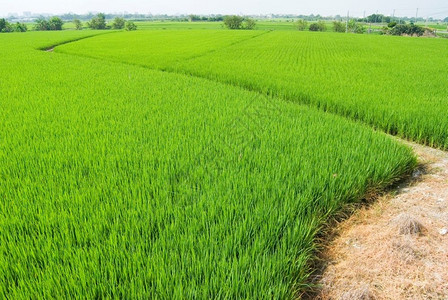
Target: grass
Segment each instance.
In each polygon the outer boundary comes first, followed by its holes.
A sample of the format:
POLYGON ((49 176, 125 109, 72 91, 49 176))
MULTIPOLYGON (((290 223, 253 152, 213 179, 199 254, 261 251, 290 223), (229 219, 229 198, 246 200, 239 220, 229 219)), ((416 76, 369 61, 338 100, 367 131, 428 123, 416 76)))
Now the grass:
MULTIPOLYGON (((347 204, 360 201, 369 189, 382 188, 400 178, 415 166, 415 158, 410 149, 384 135, 359 124, 318 110, 210 80, 158 71, 122 63, 38 50, 47 46, 84 37, 92 32, 66 31, 0 35, 0 46, 4 59, 0 73, 0 244, 0 297, 15 299, 34 297, 39 298, 291 298, 307 288, 311 262, 316 248, 315 237, 326 221, 347 204)), ((107 34, 97 39, 111 38, 97 45, 97 51, 109 51, 116 37, 126 40, 125 34, 107 34)), ((221 48, 234 42, 235 36, 215 35, 221 48)), ((207 42, 201 51, 188 53, 194 56, 211 50, 207 42)), ((161 65, 161 60, 157 59, 146 61, 152 65, 161 65)), ((176 47, 172 44, 155 43, 159 47, 176 47)), ((83 50, 86 39, 75 43, 83 50)), ((178 60, 189 59, 179 50, 178 60)), ((122 61, 132 58, 130 51, 122 61)), ((155 45, 145 40, 144 45, 155 45)))

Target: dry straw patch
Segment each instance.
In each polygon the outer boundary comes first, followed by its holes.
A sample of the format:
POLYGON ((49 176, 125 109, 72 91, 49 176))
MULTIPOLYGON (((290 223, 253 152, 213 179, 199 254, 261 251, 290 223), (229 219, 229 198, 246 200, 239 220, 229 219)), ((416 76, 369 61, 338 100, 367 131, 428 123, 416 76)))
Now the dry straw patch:
POLYGON ((421 174, 416 174, 411 182, 401 185, 395 195, 389 194, 381 198, 371 206, 360 210, 348 220, 340 224, 337 229, 338 237, 329 245, 324 254, 324 258, 328 264, 320 281, 322 289, 317 299, 448 299, 448 234, 443 234, 448 226, 448 153, 419 145, 411 144, 420 158, 421 164, 426 170, 421 174))

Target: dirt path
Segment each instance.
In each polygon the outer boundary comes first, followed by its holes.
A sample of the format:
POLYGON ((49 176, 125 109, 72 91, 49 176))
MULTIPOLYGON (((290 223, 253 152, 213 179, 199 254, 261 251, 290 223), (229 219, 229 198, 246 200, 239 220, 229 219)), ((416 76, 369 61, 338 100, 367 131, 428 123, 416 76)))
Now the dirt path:
POLYGON ((322 288, 319 299, 448 299, 448 153, 419 145, 408 143, 412 146, 419 157, 423 167, 415 173, 412 179, 399 187, 395 194, 382 197, 370 207, 362 209, 349 219, 337 227, 338 237, 329 245, 324 254, 324 259, 328 264, 320 281, 322 288))

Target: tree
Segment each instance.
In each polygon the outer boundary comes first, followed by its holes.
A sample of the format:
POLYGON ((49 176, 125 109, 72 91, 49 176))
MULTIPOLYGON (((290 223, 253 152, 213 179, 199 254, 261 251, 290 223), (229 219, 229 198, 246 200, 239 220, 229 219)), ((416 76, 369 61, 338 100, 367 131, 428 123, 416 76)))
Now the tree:
POLYGON ((0 21, 0 32, 4 32, 2 31, 7 27, 5 26, 9 23, 3 18, 1 18, 0 21))
POLYGON ((306 30, 308 23, 306 20, 300 19, 295 22, 295 24, 296 26, 299 31, 303 31, 306 30))
POLYGON ((43 18, 40 18, 35 21, 36 22, 34 28, 34 30, 40 31, 57 30, 62 30, 63 22, 59 17, 53 17, 48 21, 43 18))
POLYGON ((397 24, 398 23, 394 21, 389 23, 388 23, 387 27, 392 28, 396 26, 397 24))
POLYGON ((78 19, 74 19, 73 22, 75 25, 75 29, 78 30, 82 30, 83 24, 82 26, 82 22, 78 19))
POLYGON ((88 27, 89 27, 92 29, 97 29, 101 30, 102 29, 106 29, 106 25, 105 16, 103 13, 100 13, 96 15, 96 16, 92 18, 90 22, 87 23, 88 27))
POLYGON ((125 27, 126 30, 128 31, 132 31, 137 30, 137 26, 133 23, 135 22, 129 21, 127 21, 125 27))
POLYGON ((324 21, 319 21, 316 23, 312 23, 309 28, 310 31, 322 31, 320 32, 326 31, 326 25, 324 21))
POLYGON ((3 18, 1 19, 0 20, 0 32, 4 33, 13 31, 11 26, 9 22, 8 22, 3 18))
POLYGON ((45 31, 50 30, 50 25, 48 21, 43 18, 39 18, 35 21, 34 30, 39 31, 45 31))
POLYGON ((380 14, 372 14, 367 17, 367 22, 370 23, 381 23, 383 20, 384 15, 380 14))
POLYGON ((333 30, 336 32, 344 32, 346 31, 346 27, 345 24, 344 24, 340 21, 334 21, 333 24, 333 30))
POLYGON ((349 32, 361 34, 365 32, 365 27, 361 24, 358 23, 353 19, 348 22, 348 30, 349 32))
POLYGON ((224 25, 229 29, 239 29, 243 26, 242 25, 244 18, 239 16, 234 15, 232 16, 225 16, 224 19, 224 25))
POLYGON ((62 30, 63 22, 59 17, 53 17, 49 20, 48 25, 49 23, 49 30, 62 30))
POLYGON ((14 27, 14 31, 17 32, 25 32, 27 31, 27 27, 25 23, 21 23, 17 22, 14 27))
POLYGON ((250 18, 245 18, 244 23, 245 23, 244 25, 244 29, 251 30, 253 30, 255 28, 256 24, 255 20, 254 20, 250 18))
POLYGON ((123 18, 115 17, 114 21, 113 19, 112 28, 115 29, 123 29, 125 26, 125 20, 123 18))
POLYGON ((417 36, 421 36, 424 34, 425 30, 423 27, 412 24, 407 25, 403 25, 399 24, 401 25, 397 25, 391 29, 388 33, 392 35, 404 35, 417 36))
POLYGON ((319 28, 317 23, 312 23, 309 27, 309 31, 319 31, 319 28))
POLYGON ((446 17, 443 21, 443 22, 448 23, 448 17, 446 17))
POLYGON ((200 16, 191 14, 190 16, 189 14, 189 21, 191 22, 200 21, 201 19, 201 17, 200 16))

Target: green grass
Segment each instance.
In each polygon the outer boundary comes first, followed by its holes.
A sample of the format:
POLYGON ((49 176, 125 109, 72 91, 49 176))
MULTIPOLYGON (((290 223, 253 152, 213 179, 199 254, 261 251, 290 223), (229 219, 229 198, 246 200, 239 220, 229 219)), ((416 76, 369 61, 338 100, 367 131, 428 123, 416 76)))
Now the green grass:
MULTIPOLYGON (((0 243, 0 297, 13 299, 30 298, 156 298, 166 299, 190 298, 290 298, 307 287, 311 270, 309 264, 315 255, 316 235, 329 218, 349 203, 358 202, 369 189, 382 188, 401 177, 415 166, 415 159, 410 149, 367 127, 321 111, 216 82, 184 75, 167 73, 122 63, 36 50, 69 40, 85 37, 89 32, 66 31, 0 35, 0 50, 4 58, 0 72, 0 243)), ((107 34, 97 39, 119 37, 126 40, 125 34, 107 34)), ((109 51, 111 46, 105 40, 96 50, 109 51)), ((217 43, 222 39, 232 43, 235 38, 220 36, 217 43)), ((76 43, 83 49, 85 39, 76 43)), ((162 46, 144 40, 143 44, 162 46)), ((181 52, 177 59, 186 59, 181 52)))

